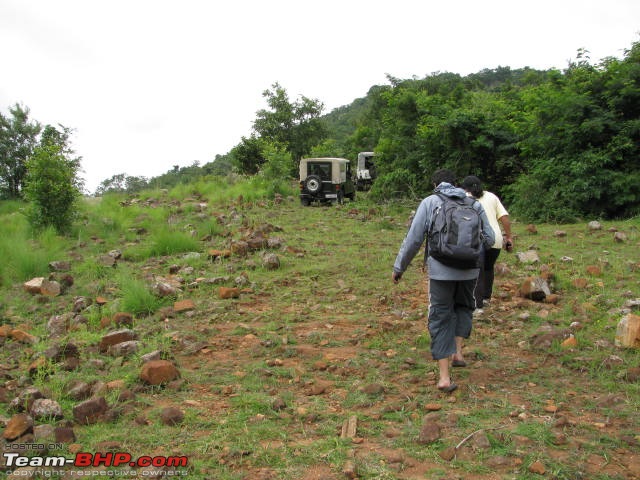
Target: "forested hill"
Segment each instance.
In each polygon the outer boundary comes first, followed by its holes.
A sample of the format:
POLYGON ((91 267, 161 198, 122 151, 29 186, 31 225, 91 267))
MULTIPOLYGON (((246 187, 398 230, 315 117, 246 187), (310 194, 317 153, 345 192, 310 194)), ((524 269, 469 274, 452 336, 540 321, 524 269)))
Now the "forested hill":
MULTIPOLYGON (((372 199, 382 201, 398 197, 421 198, 431 190, 430 176, 438 168, 451 168, 460 178, 472 174, 482 178, 486 188, 495 191, 506 201, 513 215, 534 221, 570 221, 582 218, 628 218, 640 214, 640 43, 636 42, 619 58, 607 58, 594 65, 584 50, 563 70, 511 69, 505 66, 464 76, 441 71, 422 78, 402 79, 388 77, 388 85, 373 85, 365 97, 327 113, 321 100, 302 96, 291 101, 284 87, 276 83, 262 93, 268 107, 257 111, 250 137, 242 137, 234 148, 203 165, 178 166, 154 179, 117 174, 101 183, 96 195, 112 191, 136 192, 146 188, 166 188, 210 175, 264 175, 279 181, 296 177, 298 161, 305 156, 335 156, 355 159, 359 151, 375 151, 378 176, 369 194, 372 199)), ((45 139, 39 124, 29 122, 28 110, 17 106, 10 110, 12 118, 0 115, 0 198, 21 197, 28 177, 28 161, 45 139)), ((59 133, 59 149, 68 165, 75 165, 66 129, 59 133)))
POLYGON ((640 209, 640 48, 637 43, 620 59, 611 58, 592 66, 584 52, 563 71, 512 70, 507 67, 484 71, 464 77, 450 73, 435 73, 422 79, 403 80, 390 78, 390 85, 373 87, 365 98, 332 112, 325 117, 337 144, 351 159, 358 150, 376 150, 380 175, 372 193, 384 199, 405 191, 419 197, 429 190, 430 173, 441 166, 451 168, 461 177, 470 174, 478 175, 488 186, 505 197, 515 212, 529 219, 567 221, 582 217, 626 217, 637 215, 640 209), (351 126, 352 135, 344 135, 351 126))
POLYGON ((270 108, 258 111, 253 133, 226 154, 201 167, 196 165, 175 170, 153 180, 156 185, 190 180, 196 175, 221 174, 233 171, 252 175, 266 170, 277 176, 287 171, 295 177, 300 156, 338 156, 355 160, 358 151, 375 151, 378 176, 370 193, 371 198, 381 201, 401 196, 420 198, 431 190, 430 177, 434 170, 445 167, 454 170, 460 178, 472 174, 481 178, 487 188, 499 194, 518 218, 534 221, 572 221, 582 218, 628 218, 640 214, 640 43, 634 43, 621 58, 608 58, 596 64, 591 62, 586 51, 579 51, 576 59, 563 70, 512 69, 508 67, 489 69, 465 76, 447 72, 436 72, 423 78, 401 79, 388 77, 388 85, 372 85, 366 96, 327 113, 323 112, 322 101, 303 97, 292 102, 279 84, 263 93, 270 108))

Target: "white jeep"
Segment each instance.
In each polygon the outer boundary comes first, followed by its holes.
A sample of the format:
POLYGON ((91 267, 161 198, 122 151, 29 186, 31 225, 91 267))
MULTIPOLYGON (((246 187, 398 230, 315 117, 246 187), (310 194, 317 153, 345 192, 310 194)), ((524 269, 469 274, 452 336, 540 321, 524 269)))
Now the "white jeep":
POLYGON ((300 183, 300 198, 302 205, 307 206, 314 201, 325 203, 343 203, 345 197, 355 201, 355 189, 352 178, 349 160, 342 158, 324 157, 322 158, 306 158, 301 160, 299 165, 300 183))
POLYGON ((370 189, 373 182, 376 176, 375 167, 373 160, 375 153, 373 152, 360 152, 357 157, 356 180, 356 189, 361 191, 370 189))

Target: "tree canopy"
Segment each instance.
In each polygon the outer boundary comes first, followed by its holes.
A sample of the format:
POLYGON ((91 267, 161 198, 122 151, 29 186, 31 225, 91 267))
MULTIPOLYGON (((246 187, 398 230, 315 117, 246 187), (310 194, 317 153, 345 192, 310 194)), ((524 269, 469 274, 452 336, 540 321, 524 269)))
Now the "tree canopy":
MULTIPOLYGON (((306 155, 346 157, 355 161, 358 151, 375 151, 378 177, 369 194, 375 201, 405 196, 422 197, 431 191, 430 174, 438 168, 451 168, 461 177, 472 174, 481 178, 486 188, 502 196, 512 213, 523 219, 569 221, 583 217, 628 217, 640 214, 640 45, 637 41, 619 58, 607 58, 593 65, 586 50, 580 50, 564 70, 513 69, 503 66, 464 76, 447 72, 436 72, 421 78, 401 79, 388 76, 388 85, 373 85, 365 96, 323 115, 323 102, 303 96, 291 101, 285 89, 277 82, 262 93, 268 107, 257 111, 251 135, 243 138, 231 151, 202 166, 175 167, 161 176, 150 179, 119 174, 103 182, 97 192, 120 191, 132 192, 149 186, 165 188, 206 176, 234 173, 273 176, 287 170, 294 176, 298 160, 306 155)), ((29 119, 29 109, 16 104, 6 117, 0 113, 0 196, 8 199, 22 196, 29 160, 34 155, 43 127, 29 119)))

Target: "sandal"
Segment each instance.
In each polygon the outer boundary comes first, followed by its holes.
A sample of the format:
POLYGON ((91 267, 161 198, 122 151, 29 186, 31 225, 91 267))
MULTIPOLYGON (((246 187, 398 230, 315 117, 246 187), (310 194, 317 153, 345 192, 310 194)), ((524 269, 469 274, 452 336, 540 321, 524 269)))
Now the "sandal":
POLYGON ((457 389, 458 387, 458 385, 452 380, 451 380, 449 385, 447 386, 439 387, 441 386, 436 387, 442 392, 447 393, 451 393, 457 389))

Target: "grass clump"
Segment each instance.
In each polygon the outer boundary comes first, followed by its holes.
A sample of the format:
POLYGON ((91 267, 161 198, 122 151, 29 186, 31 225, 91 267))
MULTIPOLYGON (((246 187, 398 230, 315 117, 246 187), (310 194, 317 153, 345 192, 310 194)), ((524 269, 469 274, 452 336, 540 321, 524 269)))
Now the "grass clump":
POLYGON ((150 286, 144 282, 129 275, 123 274, 119 279, 119 291, 121 292, 120 305, 120 309, 124 311, 129 312, 136 316, 146 317, 154 313, 160 308, 169 304, 170 299, 159 297, 151 291, 150 286))
POLYGON ((200 250, 200 245, 198 241, 189 234, 184 232, 167 230, 167 231, 156 233, 151 240, 151 246, 148 251, 148 257, 163 256, 167 256, 200 250))

